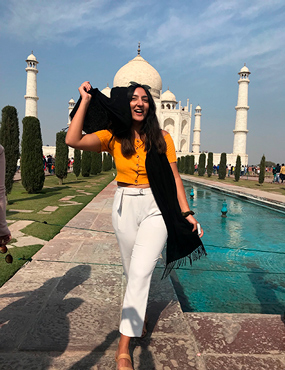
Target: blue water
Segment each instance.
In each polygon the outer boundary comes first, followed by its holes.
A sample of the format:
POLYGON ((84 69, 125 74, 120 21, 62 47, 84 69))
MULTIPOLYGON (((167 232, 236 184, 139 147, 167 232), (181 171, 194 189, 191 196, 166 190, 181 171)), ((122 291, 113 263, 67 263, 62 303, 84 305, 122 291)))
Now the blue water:
POLYGON ((172 277, 183 310, 193 312, 263 313, 284 314, 285 308, 285 214, 218 192, 184 182, 185 189, 190 206, 195 212, 195 216, 200 223, 204 230, 203 242, 207 251, 208 255, 193 263, 192 267, 188 265, 173 272, 172 277), (226 200, 228 209, 227 218, 221 218, 221 210, 224 199, 226 200), (189 198, 192 186, 194 190, 194 199, 189 198))

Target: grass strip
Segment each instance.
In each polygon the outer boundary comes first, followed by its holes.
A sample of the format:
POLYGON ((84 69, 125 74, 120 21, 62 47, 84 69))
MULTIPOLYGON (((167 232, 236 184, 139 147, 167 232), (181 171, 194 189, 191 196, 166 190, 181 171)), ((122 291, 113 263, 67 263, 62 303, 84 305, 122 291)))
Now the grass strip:
POLYGON ((31 258, 36 252, 42 248, 42 245, 30 245, 32 246, 20 247, 14 247, 10 249, 8 249, 8 253, 7 254, 10 253, 13 257, 13 263, 9 264, 5 262, 5 256, 7 255, 0 255, 0 287, 16 273, 26 262, 25 260, 19 260, 19 258, 23 258, 23 257, 27 259, 31 258))
MULTIPOLYGON (((57 176, 46 176, 43 190, 36 194, 28 194, 23 187, 20 181, 15 182, 11 193, 8 197, 7 214, 7 221, 30 220, 40 221, 31 224, 21 230, 22 233, 48 241, 60 232, 62 225, 67 223, 77 214, 99 193, 114 179, 113 171, 103 172, 95 176, 85 177, 80 176, 77 180, 73 173, 69 173, 63 184, 59 185, 57 176), (55 211, 51 212, 42 211, 49 206, 53 206, 58 207, 55 211), (60 201, 65 197, 68 201, 60 201), (43 224, 44 220, 49 224, 43 224)), ((33 256, 43 245, 36 245, 20 247, 8 246, 9 251, 13 257, 13 263, 8 265, 5 261, 5 255, 0 255, 0 287, 15 274, 15 272, 26 262, 18 259, 22 257, 29 258, 33 256)), ((17 242, 14 237, 10 244, 17 242)))

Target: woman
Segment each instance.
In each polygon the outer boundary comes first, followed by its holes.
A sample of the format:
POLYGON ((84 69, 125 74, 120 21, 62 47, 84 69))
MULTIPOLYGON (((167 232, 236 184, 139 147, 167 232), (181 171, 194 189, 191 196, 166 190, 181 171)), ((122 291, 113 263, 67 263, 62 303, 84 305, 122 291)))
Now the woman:
MULTIPOLYGON (((179 206, 179 213, 183 213, 187 227, 191 225, 190 229, 196 237, 197 243, 201 245, 196 231, 198 223, 189 208, 181 178, 177 170, 175 148, 170 135, 165 131, 160 129, 155 112, 155 104, 147 87, 134 83, 127 88, 120 88, 120 99, 125 93, 127 98, 127 107, 122 103, 122 116, 127 117, 130 112, 130 125, 127 118, 123 119, 126 124, 125 129, 118 125, 113 125, 110 130, 101 130, 83 136, 82 131, 84 123, 92 97, 92 89, 89 82, 84 82, 79 89, 81 97, 70 125, 66 138, 66 143, 77 149, 100 152, 107 151, 113 155, 118 173, 116 178, 118 186, 113 203, 112 220, 121 253, 124 271, 127 279, 127 286, 124 299, 120 329, 121 336, 116 354, 117 369, 132 369, 131 359, 129 355, 129 348, 130 338, 144 335, 146 331, 146 323, 145 316, 151 276, 168 236, 174 240, 176 231, 169 231, 173 222, 170 210, 160 211, 164 208, 165 198, 160 197, 160 193, 168 192, 168 184, 163 179, 164 174, 165 158, 175 181, 179 206), (162 157, 162 166, 154 163, 162 157), (156 178, 160 172, 161 186, 156 178), (150 187, 150 178, 154 186, 150 187), (155 199, 153 193, 157 193, 155 199), (157 204, 160 203, 160 209, 157 204)), ((111 112, 113 117, 118 114, 116 107, 111 112)), ((169 254, 172 269, 175 262, 169 254)), ((198 233, 203 237, 203 229, 198 233)))

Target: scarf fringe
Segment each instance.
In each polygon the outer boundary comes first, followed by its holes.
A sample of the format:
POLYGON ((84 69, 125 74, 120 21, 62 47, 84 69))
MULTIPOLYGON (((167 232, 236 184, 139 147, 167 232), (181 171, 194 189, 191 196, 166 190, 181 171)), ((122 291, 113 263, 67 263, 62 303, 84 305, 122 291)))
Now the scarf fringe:
POLYGON ((201 245, 188 255, 187 256, 175 261, 171 262, 167 264, 164 270, 161 280, 165 278, 170 274, 173 269, 177 269, 186 265, 187 263, 187 259, 189 259, 190 264, 192 267, 193 262, 196 261, 202 257, 207 255, 207 253, 202 243, 201 245))

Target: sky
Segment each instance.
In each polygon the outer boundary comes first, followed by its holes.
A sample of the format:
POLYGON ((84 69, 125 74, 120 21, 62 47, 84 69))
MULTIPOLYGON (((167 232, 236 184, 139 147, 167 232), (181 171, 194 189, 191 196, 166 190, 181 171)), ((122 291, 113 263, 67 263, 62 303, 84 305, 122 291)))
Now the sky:
POLYGON ((157 70, 162 78, 163 92, 169 88, 184 106, 188 97, 193 107, 191 132, 194 126, 194 109, 199 104, 202 108, 201 131, 201 151, 232 153, 239 77, 238 73, 245 63, 250 71, 247 149, 250 164, 258 164, 263 154, 268 161, 285 163, 285 126, 284 122, 285 104, 285 0, 175 0, 143 0, 80 0, 8 0, 0 2, 0 108, 10 105, 15 106, 18 112, 20 131, 25 112, 26 72, 26 59, 32 50, 39 62, 37 75, 38 111, 44 145, 55 145, 56 132, 68 126, 68 103, 71 97, 76 101, 79 97, 78 88, 83 81, 88 80, 101 90, 108 85, 112 88, 114 75, 120 68, 137 55, 138 42, 141 42, 141 56, 157 70))

